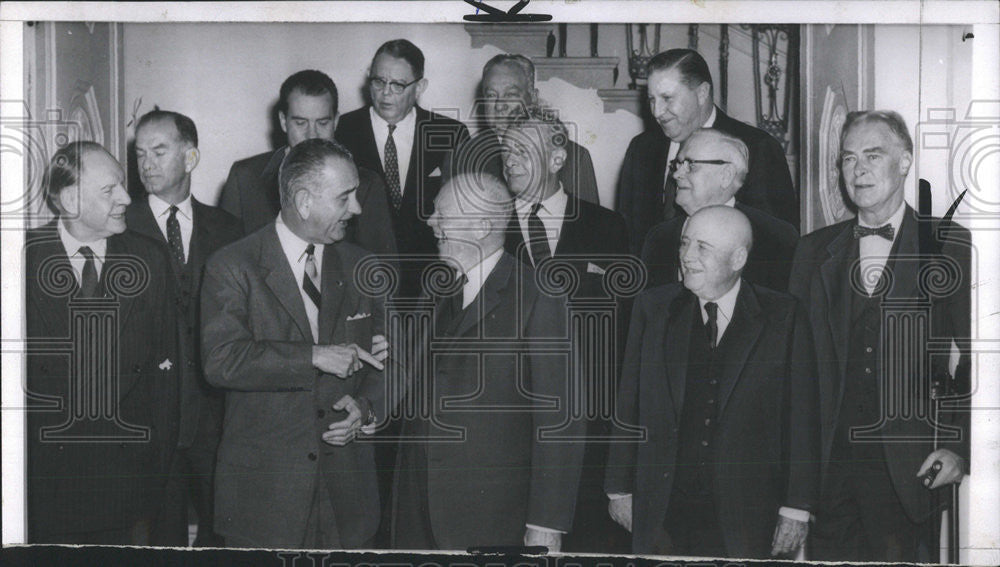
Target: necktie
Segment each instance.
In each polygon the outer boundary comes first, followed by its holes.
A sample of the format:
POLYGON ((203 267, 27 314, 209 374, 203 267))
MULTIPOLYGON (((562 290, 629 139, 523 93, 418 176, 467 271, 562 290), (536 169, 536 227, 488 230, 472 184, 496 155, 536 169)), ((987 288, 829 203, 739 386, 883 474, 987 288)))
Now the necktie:
POLYGON ((302 282, 303 289, 315 305, 318 310, 321 305, 321 295, 317 284, 319 276, 315 262, 314 251, 315 248, 313 244, 308 244, 306 251, 305 265, 303 283, 302 282))
POLYGON ((172 258, 181 266, 185 266, 185 258, 181 233, 179 224, 177 217, 178 208, 172 204, 169 209, 170 213, 166 223, 167 229, 167 238, 172 258))
POLYGON ((543 261, 551 256, 551 252, 546 231, 542 222, 537 213, 541 206, 540 202, 533 205, 528 217, 528 230, 529 242, 533 263, 536 267, 543 261))
POLYGON ((853 231, 853 235, 856 240, 866 236, 879 236, 887 240, 892 241, 894 237, 894 229, 892 225, 888 224, 875 228, 867 227, 856 224, 853 231))
POLYGON ((87 246, 81 246, 78 250, 81 255, 86 259, 83 267, 80 288, 78 295, 79 297, 90 298, 98 296, 98 292, 99 281, 94 258, 94 254, 91 248, 87 246))
POLYGON ((711 347, 713 349, 717 348, 718 334, 717 316, 718 306, 715 302, 707 302, 704 307, 708 317, 707 326, 707 332, 711 347))
POLYGON ((390 199, 393 206, 397 210, 400 208, 402 199, 399 174, 397 151, 392 134, 397 126, 391 123, 388 127, 388 135, 384 150, 384 156, 385 162, 384 166, 390 199))

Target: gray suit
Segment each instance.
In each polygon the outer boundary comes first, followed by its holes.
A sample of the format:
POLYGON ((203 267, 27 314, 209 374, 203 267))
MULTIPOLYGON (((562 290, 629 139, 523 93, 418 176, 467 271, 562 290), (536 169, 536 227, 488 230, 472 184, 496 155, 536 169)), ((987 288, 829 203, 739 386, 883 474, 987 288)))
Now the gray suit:
MULTIPOLYGON (((375 408, 381 407, 384 394, 383 375, 367 366, 344 380, 316 370, 311 363, 312 335, 302 299, 272 222, 249 236, 220 250, 207 263, 202 291, 202 331, 204 371, 207 381, 226 390, 225 424, 219 450, 216 477, 216 530, 230 540, 262 547, 302 547, 314 499, 328 497, 334 516, 321 527, 334 547, 351 548, 363 545, 374 535, 379 519, 379 502, 372 445, 356 442, 337 448, 320 440, 330 423, 344 419, 346 412, 333 412, 330 407, 344 395, 369 398, 375 408)), ((362 295, 354 285, 353 270, 365 251, 348 243, 325 246, 321 280, 322 305, 319 315, 319 344, 355 343, 369 349, 372 335, 382 333, 382 303, 362 295)))

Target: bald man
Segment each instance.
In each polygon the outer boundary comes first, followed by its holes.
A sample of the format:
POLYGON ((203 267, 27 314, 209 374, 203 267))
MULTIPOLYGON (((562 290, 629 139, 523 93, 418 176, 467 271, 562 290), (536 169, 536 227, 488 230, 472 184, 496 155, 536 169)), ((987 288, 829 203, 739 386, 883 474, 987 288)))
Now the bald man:
POLYGON ((680 246, 684 282, 647 289, 635 301, 617 403, 619 419, 647 428, 646 443, 612 445, 606 478, 610 515, 632 533, 633 553, 714 557, 793 557, 806 538, 810 513, 817 498, 819 449, 815 365, 805 314, 792 297, 748 282, 741 275, 753 246, 751 226, 745 215, 729 206, 711 206, 695 212, 683 230, 680 246))
POLYGON ((676 202, 684 213, 657 224, 650 231, 643 246, 641 257, 649 272, 649 287, 679 281, 681 266, 678 250, 684 224, 697 211, 712 205, 723 205, 735 208, 743 213, 750 222, 755 244, 748 257, 743 275, 748 281, 781 291, 787 290, 792 257, 799 238, 798 232, 794 226, 761 210, 737 201, 736 196, 745 183, 748 171, 749 149, 743 141, 718 130, 707 128, 696 130, 683 144, 668 169, 676 184, 676 202))

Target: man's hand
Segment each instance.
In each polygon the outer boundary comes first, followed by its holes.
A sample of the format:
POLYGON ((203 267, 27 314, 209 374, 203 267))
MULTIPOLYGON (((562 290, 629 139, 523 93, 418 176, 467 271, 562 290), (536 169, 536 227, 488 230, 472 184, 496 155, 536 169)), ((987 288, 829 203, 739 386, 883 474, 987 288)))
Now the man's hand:
POLYGON ((340 378, 347 378, 363 367, 363 363, 367 363, 379 370, 383 370, 383 364, 366 351, 354 344, 348 345, 314 345, 312 351, 312 363, 314 367, 326 373, 333 374, 340 378))
POLYGON ((947 449, 938 449, 930 454, 925 460, 916 475, 918 477, 922 477, 928 473, 936 461, 940 461, 941 467, 934 478, 933 482, 929 484, 924 480, 920 481, 929 489, 935 489, 950 483, 958 483, 962 480, 965 468, 964 459, 955 453, 947 449))
POLYGON ((380 362, 384 362, 387 358, 389 354, 389 347, 387 339, 384 335, 376 335, 372 337, 372 348, 371 353, 373 357, 380 362))
POLYGON ((796 553, 804 543, 808 533, 808 522, 804 522, 796 520, 779 515, 777 523, 772 540, 772 546, 771 555, 776 557, 781 556, 788 556, 796 553))
POLYGON ((609 514, 614 521, 630 532, 632 531, 632 494, 622 497, 610 499, 608 507, 609 514))
POLYGON ((524 546, 543 546, 547 547, 549 552, 559 552, 561 549, 561 542, 562 534, 558 532, 551 532, 538 530, 527 526, 524 538, 524 546))
POLYGON ((343 446, 354 440, 358 432, 361 428, 361 424, 363 416, 360 405, 349 395, 345 395, 331 407, 335 410, 347 410, 348 416, 343 420, 330 424, 327 431, 322 434, 323 441, 329 444, 337 446, 343 446))

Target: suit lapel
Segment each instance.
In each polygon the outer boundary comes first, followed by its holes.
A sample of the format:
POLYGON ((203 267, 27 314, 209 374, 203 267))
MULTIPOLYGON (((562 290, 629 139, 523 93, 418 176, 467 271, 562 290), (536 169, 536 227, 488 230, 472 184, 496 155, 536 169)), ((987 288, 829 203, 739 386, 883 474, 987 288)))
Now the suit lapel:
POLYGON ((42 273, 27 273, 28 285, 35 290, 31 295, 38 298, 37 310, 47 330, 46 337, 68 338, 69 320, 68 300, 79 290, 79 285, 57 231, 55 223, 60 221, 56 220, 37 232, 39 236, 28 241, 26 246, 30 247, 28 253, 34 260, 26 263, 26 269, 38 270, 47 262, 53 262, 52 269, 45 272, 53 274, 64 274, 73 279, 73 289, 64 297, 50 296, 39 283, 42 273))
POLYGON ((695 306, 697 302, 694 295, 685 289, 680 292, 673 300, 668 310, 663 349, 668 384, 674 408, 673 415, 680 419, 684 401, 689 350, 690 334, 695 306))
POLYGON ((312 333, 295 277, 283 251, 274 226, 273 222, 262 235, 261 240, 260 255, 258 262, 263 271, 264 280, 275 296, 292 318, 304 339, 312 341, 312 333))
POLYGON ((319 315, 319 331, 320 343, 329 344, 333 342, 333 336, 339 322, 344 319, 341 308, 346 294, 347 283, 340 256, 335 245, 326 245, 324 249, 321 285, 321 294, 322 300, 319 315))
POLYGON ((527 250, 517 215, 516 209, 511 215, 508 223, 504 249, 507 253, 516 258, 529 265, 531 264, 530 258, 527 253, 527 250))
POLYGON ((725 354, 719 362, 719 383, 720 393, 719 416, 723 415, 728 400, 740 376, 749 355, 759 338, 764 326, 763 315, 751 285, 743 280, 737 299, 732 319, 718 348, 725 348, 725 354))
MULTIPOLYGON (((421 175, 420 169, 422 164, 424 168, 432 165, 425 160, 421 163, 423 152, 423 142, 421 134, 421 125, 430 118, 428 112, 419 107, 415 107, 415 121, 413 137, 413 142, 411 150, 406 179, 401 180, 403 184, 404 198, 409 197, 415 202, 420 201, 416 197, 419 190, 419 185, 418 180, 427 175, 421 175)), ((423 173, 429 173, 432 171, 427 171, 423 173)))
POLYGON ((483 321, 496 309, 500 306, 503 298, 503 293, 508 286, 511 276, 515 269, 514 259, 506 254, 502 254, 498 262, 485 281, 478 295, 468 307, 464 310, 455 327, 455 336, 462 336, 479 323, 483 321))
POLYGON ((132 215, 128 215, 127 222, 128 228, 134 230, 139 233, 154 239, 166 245, 167 241, 156 222, 148 202, 148 198, 139 198, 131 208, 132 215))
POLYGON ((851 303, 851 294, 850 275, 852 259, 856 256, 857 243, 852 234, 852 223, 846 223, 843 230, 826 246, 829 256, 820 267, 821 281, 826 295, 827 319, 839 365, 838 376, 843 376, 846 371, 848 342, 848 332, 850 323, 851 303))
POLYGON ((899 233, 894 242, 883 273, 893 273, 892 285, 887 294, 891 298, 916 298, 920 296, 918 289, 918 274, 921 263, 915 260, 921 252, 919 244, 918 223, 913 217, 914 213, 911 207, 907 206, 899 229, 899 233))
MULTIPOLYGON (((121 235, 113 235, 107 239, 106 258, 100 276, 101 284, 101 288, 107 292, 106 277, 115 271, 115 265, 131 259, 121 242, 121 235)), ((119 328, 125 328, 131 313, 135 298, 133 296, 125 295, 116 298, 119 304, 119 328)))
POLYGON ((586 235, 582 234, 591 222, 585 208, 581 206, 578 197, 569 194, 566 209, 558 234, 557 244, 553 256, 563 256, 576 253, 575 247, 578 242, 585 240, 586 235))
POLYGON ((361 127, 358 133, 360 137, 359 142, 363 155, 361 158, 367 157, 373 166, 369 169, 375 169, 384 180, 385 175, 384 166, 380 157, 379 150, 375 139, 370 107, 368 111, 361 122, 361 127))

